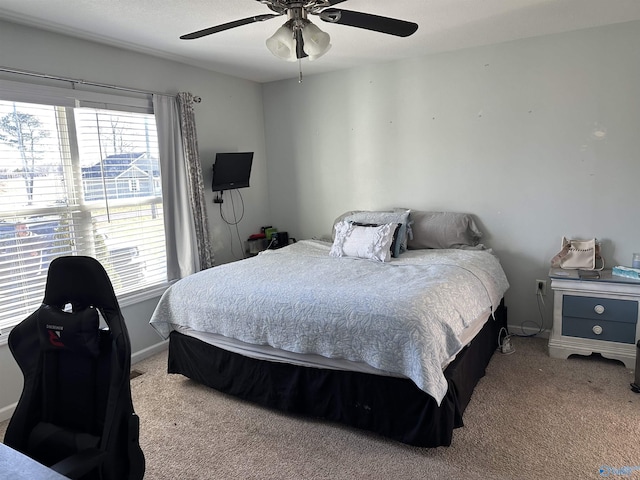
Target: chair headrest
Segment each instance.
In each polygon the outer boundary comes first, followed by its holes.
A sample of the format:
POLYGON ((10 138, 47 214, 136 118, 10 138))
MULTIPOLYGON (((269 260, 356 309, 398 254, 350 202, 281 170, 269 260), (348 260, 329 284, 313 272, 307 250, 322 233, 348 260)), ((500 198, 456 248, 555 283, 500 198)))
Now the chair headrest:
POLYGON ((45 350, 61 351, 66 350, 81 354, 85 354, 95 358, 99 355, 100 350, 99 339, 99 317, 97 309, 90 307, 74 312, 66 312, 48 305, 42 305, 38 311, 37 325, 41 348, 45 350))
POLYGON ((99 309, 104 313, 119 312, 119 306, 110 280, 107 273, 99 261, 91 257, 79 256, 62 256, 54 259, 49 266, 45 291, 45 297, 43 303, 61 308, 68 303, 72 304, 75 309, 83 309, 89 306, 93 306, 99 309))

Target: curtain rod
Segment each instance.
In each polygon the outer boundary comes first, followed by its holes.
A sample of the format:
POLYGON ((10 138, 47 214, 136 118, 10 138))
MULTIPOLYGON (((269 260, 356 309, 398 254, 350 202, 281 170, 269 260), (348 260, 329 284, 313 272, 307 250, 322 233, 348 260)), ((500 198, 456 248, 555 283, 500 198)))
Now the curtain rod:
MULTIPOLYGON (((79 79, 68 78, 35 72, 15 69, 7 67, 0 66, 0 72, 4 72, 13 74, 29 76, 59 81, 68 82, 75 85, 75 84, 91 86, 135 93, 150 95, 160 95, 167 96, 166 93, 150 91, 99 83, 87 81, 79 79)), ((198 96, 193 96, 193 103, 200 103, 202 98, 198 96)))

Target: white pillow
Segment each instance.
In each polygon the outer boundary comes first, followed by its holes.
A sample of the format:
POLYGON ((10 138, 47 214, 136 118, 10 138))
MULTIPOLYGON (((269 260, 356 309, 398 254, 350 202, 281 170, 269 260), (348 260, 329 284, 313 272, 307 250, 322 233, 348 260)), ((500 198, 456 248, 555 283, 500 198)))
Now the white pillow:
POLYGON ((382 225, 373 227, 356 225, 348 221, 342 221, 335 225, 335 239, 330 251, 330 255, 336 257, 348 256, 369 259, 384 262, 389 262, 391 258, 391 253, 390 249, 392 244, 395 230, 397 226, 395 223, 389 223, 382 225))
POLYGON ((392 211, 351 211, 338 218, 335 223, 344 220, 363 223, 382 225, 388 223, 400 224, 396 237, 397 239, 392 251, 392 256, 397 257, 407 249, 407 237, 410 209, 401 209, 399 208, 392 211))

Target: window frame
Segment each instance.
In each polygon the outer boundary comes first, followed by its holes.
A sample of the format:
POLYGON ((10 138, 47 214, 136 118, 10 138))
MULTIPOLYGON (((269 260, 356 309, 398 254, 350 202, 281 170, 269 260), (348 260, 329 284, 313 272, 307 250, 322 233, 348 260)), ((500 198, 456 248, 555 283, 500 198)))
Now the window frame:
MULTIPOLYGON (((0 100, 4 101, 37 104, 63 108, 68 118, 69 108, 86 107, 121 112, 153 114, 152 94, 142 94, 134 91, 129 95, 115 94, 92 90, 78 90, 75 84, 64 87, 0 80, 0 100)), ((157 298, 162 295, 172 282, 165 277, 164 281, 159 281, 143 287, 134 291, 122 292, 117 295, 120 306, 125 307, 134 305, 157 298)), ((29 208, 29 215, 60 214, 60 207, 29 208)), ((16 321, 13 325, 0 327, 0 346, 6 343, 11 329, 20 321, 16 321)), ((125 203, 141 205, 158 203, 158 196, 125 203)), ((70 156, 78 158, 78 142, 69 140, 70 156)), ((76 135, 72 116, 72 120, 68 127, 68 133, 69 137, 76 135)), ((87 201, 81 208, 91 210, 91 202, 87 201)), ((108 204, 117 206, 119 202, 111 199, 108 204)), ((82 183, 81 177, 74 175, 74 181, 82 183)), ((165 249, 166 247, 166 232, 165 234, 165 249)))

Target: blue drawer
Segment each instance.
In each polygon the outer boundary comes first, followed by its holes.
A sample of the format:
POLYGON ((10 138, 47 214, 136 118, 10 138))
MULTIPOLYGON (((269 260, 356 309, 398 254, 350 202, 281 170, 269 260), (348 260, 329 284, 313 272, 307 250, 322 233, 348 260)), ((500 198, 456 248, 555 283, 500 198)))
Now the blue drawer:
POLYGON ((634 301, 603 298, 565 295, 563 299, 562 318, 562 335, 583 338, 631 344, 635 343, 636 326, 638 315, 638 302, 634 301))
POLYGON ((635 342, 636 325, 631 323, 618 322, 603 320, 598 320, 570 317, 563 317, 562 326, 562 335, 566 336, 605 341, 634 344, 635 342), (600 327, 601 333, 598 334, 594 332, 594 327, 600 327))
POLYGON ((629 300, 623 300, 604 298, 563 295, 563 302, 562 313, 563 317, 573 317, 598 320, 604 320, 636 324, 638 315, 638 302, 629 300))

